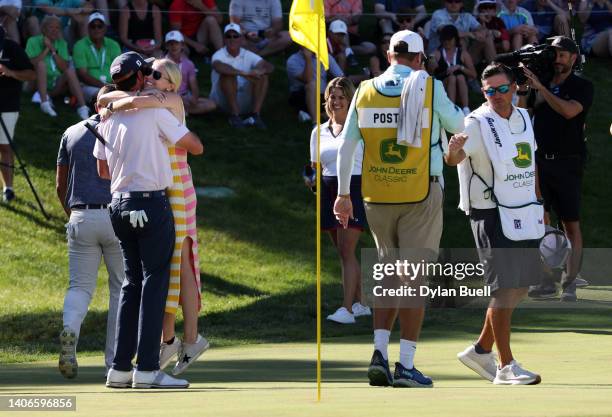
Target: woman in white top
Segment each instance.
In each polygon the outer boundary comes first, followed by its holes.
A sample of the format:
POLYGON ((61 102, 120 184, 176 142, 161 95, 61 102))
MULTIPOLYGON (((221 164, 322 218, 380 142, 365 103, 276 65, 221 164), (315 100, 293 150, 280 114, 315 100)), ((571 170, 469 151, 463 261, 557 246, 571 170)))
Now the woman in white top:
MULTIPOLYGON (((354 209, 354 218, 349 221, 348 228, 344 229, 336 219, 333 213, 333 205, 337 195, 337 175, 336 166, 338 149, 342 141, 341 135, 355 89, 351 81, 344 77, 338 77, 329 82, 325 91, 325 109, 330 120, 313 129, 311 136, 311 155, 312 167, 316 169, 318 160, 317 149, 317 128, 321 131, 320 137, 321 183, 321 228, 329 233, 341 259, 343 280, 344 296, 343 305, 333 314, 329 315, 327 319, 339 323, 346 324, 355 323, 355 317, 371 314, 370 309, 361 304, 362 289, 361 282, 360 265, 355 253, 359 238, 367 223, 361 195, 361 169, 363 153, 363 144, 357 151, 351 179, 351 196, 354 209)), ((308 186, 314 185, 307 181, 308 186)))

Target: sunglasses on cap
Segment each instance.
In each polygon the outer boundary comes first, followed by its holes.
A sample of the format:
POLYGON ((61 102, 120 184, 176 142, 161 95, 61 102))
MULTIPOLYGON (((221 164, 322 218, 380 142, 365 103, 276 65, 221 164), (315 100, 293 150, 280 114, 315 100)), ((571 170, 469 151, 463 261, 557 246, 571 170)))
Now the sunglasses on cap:
POLYGON ((488 97, 492 97, 497 93, 504 94, 508 93, 510 89, 510 85, 508 84, 504 84, 497 87, 493 87, 487 88, 484 92, 488 97))

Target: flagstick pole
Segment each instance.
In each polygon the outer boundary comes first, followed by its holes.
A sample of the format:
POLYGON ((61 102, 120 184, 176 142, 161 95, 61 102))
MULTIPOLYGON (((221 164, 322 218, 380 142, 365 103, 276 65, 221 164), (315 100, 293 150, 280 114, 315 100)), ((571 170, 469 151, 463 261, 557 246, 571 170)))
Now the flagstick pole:
POLYGON ((321 226, 321 210, 320 206, 321 192, 321 167, 320 144, 321 105, 320 98, 321 66, 319 54, 320 50, 321 35, 320 30, 320 16, 317 15, 317 51, 315 55, 316 59, 316 89, 315 93, 316 101, 317 144, 317 168, 316 172, 317 206, 316 251, 317 262, 316 269, 317 280, 316 284, 317 300, 317 401, 320 402, 321 398, 321 226))

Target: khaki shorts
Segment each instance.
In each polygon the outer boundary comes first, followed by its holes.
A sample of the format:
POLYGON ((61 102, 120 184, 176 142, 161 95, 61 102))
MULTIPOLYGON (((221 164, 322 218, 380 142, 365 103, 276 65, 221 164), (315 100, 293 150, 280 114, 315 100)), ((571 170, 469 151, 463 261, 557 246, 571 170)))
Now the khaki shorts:
POLYGON ((367 220, 381 258, 385 258, 392 249, 414 249, 422 248, 431 249, 437 253, 439 249, 443 223, 443 190, 441 184, 437 182, 431 182, 429 195, 423 202, 411 204, 375 204, 364 202, 367 220))
MULTIPOLYGON (((6 113, 2 113, 2 118, 10 136, 13 141, 14 139, 14 133, 19 114, 18 112, 8 112, 6 113)), ((0 124, 0 145, 7 145, 10 143, 6 137, 5 132, 0 124)))

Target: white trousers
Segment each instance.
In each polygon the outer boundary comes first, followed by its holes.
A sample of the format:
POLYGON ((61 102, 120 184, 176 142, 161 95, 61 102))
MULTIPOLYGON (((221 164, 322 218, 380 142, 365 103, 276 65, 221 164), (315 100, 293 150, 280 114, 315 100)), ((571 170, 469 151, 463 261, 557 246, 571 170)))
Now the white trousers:
POLYGON ((119 297, 124 277, 124 271, 123 258, 119 242, 114 233, 107 209, 90 209, 86 210, 72 210, 67 229, 70 280, 68 289, 65 295, 63 313, 63 324, 75 331, 78 337, 81 325, 87 313, 89 305, 96 287, 99 266, 103 256, 108 274, 109 296, 105 353, 105 362, 107 370, 111 367, 113 359, 119 297))

